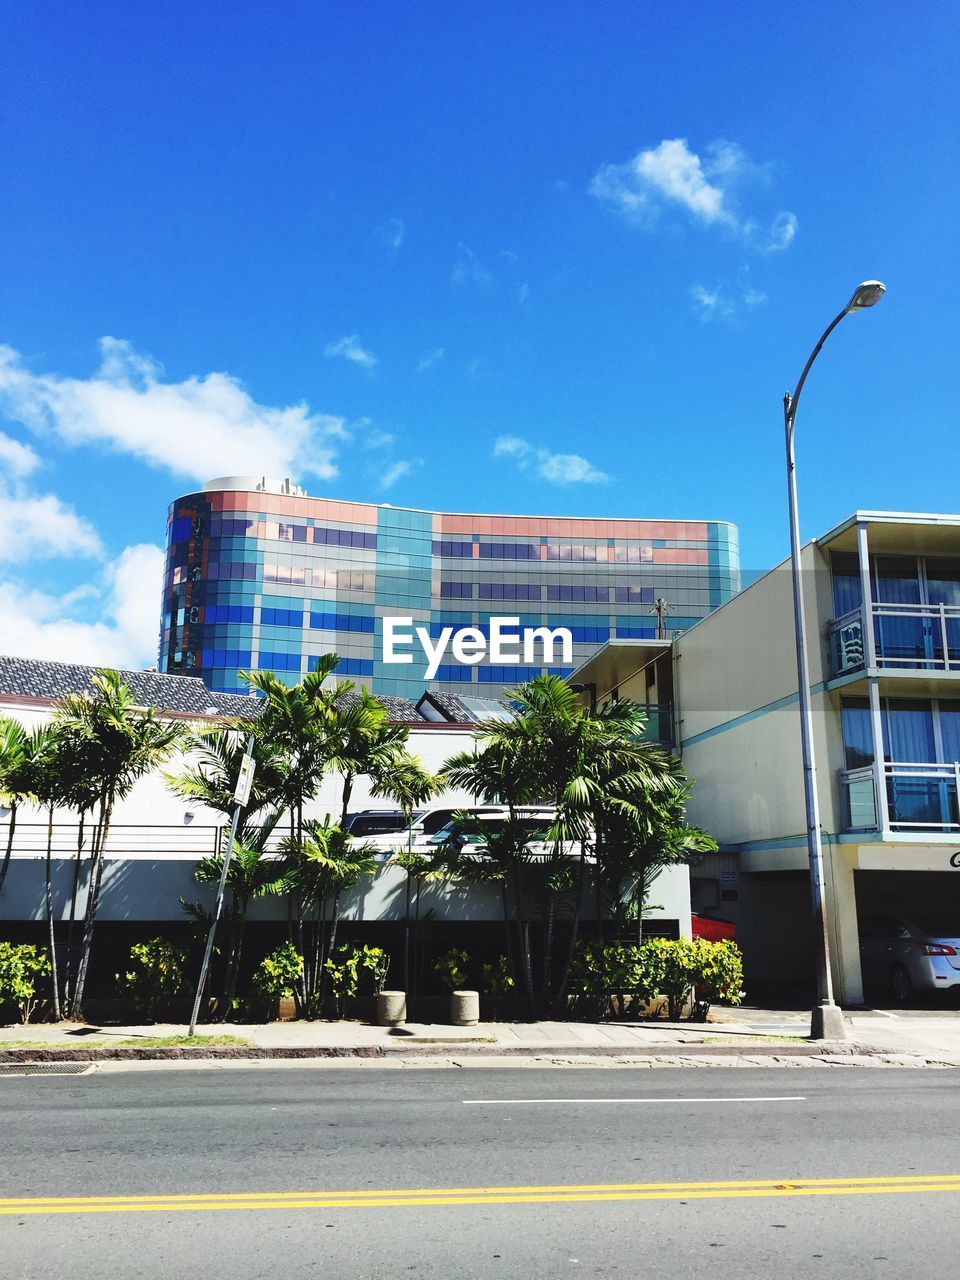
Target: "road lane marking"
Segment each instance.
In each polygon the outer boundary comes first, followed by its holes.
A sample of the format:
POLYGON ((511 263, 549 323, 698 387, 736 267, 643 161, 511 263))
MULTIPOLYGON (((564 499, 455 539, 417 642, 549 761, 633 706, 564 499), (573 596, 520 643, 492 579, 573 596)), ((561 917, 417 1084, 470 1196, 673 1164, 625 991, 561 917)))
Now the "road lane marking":
POLYGON ((801 1095, 774 1096, 671 1097, 607 1098, 566 1098, 494 1099, 463 1099, 463 1105, 493 1106, 536 1105, 581 1105, 662 1104, 686 1104, 761 1103, 806 1102, 807 1098, 801 1095))
POLYGON ((782 1197, 960 1192, 960 1173, 856 1178, 808 1179, 801 1178, 678 1183, 674 1182, 379 1190, 194 1193, 135 1196, 27 1197, 0 1199, 0 1216, 12 1216, 89 1213, 208 1212, 217 1210, 252 1211, 310 1209, 417 1207, 557 1203, 589 1203, 655 1200, 782 1197))

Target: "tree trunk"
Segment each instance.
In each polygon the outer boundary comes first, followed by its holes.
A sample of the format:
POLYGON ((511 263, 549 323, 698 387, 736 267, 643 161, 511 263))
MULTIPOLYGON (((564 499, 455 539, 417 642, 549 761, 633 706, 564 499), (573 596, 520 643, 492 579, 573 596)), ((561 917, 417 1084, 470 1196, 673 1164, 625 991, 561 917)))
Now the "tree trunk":
POLYGON ((15 801, 11 803, 7 842, 3 862, 0 868, 0 890, 2 890, 8 871, 12 855, 12 850, 16 825, 18 805, 15 801))
POLYGON ((59 1022, 61 1018, 54 918, 52 881, 53 805, 48 805, 47 839, 45 867, 45 904, 48 927, 54 1019, 59 1022))
POLYGON ((411 895, 411 877, 409 867, 406 871, 405 886, 405 910, 404 925, 403 958, 404 992, 410 995, 409 979, 410 975, 409 964, 410 954, 410 917, 411 895))
POLYGON ((73 976, 76 960, 74 949, 75 926, 84 840, 85 810, 80 810, 78 816, 78 828, 77 851, 75 856, 66 945, 66 969, 64 985, 64 1010, 69 1012, 73 985, 73 976))
POLYGON ((574 957, 581 916, 581 907, 585 886, 586 854, 585 845, 582 840, 576 890, 576 897, 569 944, 561 978, 554 1001, 555 1010, 560 1017, 566 1016, 566 1011, 563 1007, 569 981, 569 973, 574 957))
POLYGON ((81 958, 77 978, 76 992, 74 1000, 73 1015, 78 1017, 82 1012, 82 1005, 90 959, 96 916, 98 910, 103 868, 103 853, 109 830, 112 813, 113 801, 112 795, 104 803, 101 809, 101 819, 92 855, 91 876, 85 914, 81 958))
POLYGON ((232 945, 230 957, 230 964, 224 988, 224 1018, 228 1017, 228 1012, 232 1012, 232 1006, 236 991, 244 939, 246 916, 248 908, 248 903, 246 899, 240 898, 235 901, 234 910, 234 926, 232 936, 232 945))
POLYGON ((341 813, 340 826, 341 830, 345 830, 348 812, 349 802, 352 794, 354 775, 351 773, 345 773, 343 784, 341 813))

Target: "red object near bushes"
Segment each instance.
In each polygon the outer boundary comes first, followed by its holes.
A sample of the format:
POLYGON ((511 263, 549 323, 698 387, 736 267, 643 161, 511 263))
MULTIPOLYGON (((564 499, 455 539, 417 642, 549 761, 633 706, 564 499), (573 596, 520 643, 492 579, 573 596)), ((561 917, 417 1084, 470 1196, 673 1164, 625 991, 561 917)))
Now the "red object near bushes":
POLYGON ((692 937, 697 938, 703 938, 713 941, 720 941, 725 939, 736 940, 736 925, 731 922, 707 917, 692 913, 691 918, 692 937))

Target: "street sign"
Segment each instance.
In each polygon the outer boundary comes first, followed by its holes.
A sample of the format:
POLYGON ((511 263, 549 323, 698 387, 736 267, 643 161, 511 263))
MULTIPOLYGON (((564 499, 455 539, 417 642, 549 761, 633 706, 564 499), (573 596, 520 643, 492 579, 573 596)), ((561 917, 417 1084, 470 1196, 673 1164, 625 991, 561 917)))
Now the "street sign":
POLYGON ((249 801, 255 770, 255 761, 252 755, 245 753, 242 760, 234 796, 235 804, 245 806, 249 801))

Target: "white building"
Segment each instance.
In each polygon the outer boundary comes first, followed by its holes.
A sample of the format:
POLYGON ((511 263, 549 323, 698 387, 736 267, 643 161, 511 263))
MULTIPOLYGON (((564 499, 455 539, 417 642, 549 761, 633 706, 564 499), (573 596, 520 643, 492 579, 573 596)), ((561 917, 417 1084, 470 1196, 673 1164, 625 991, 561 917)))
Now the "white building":
MULTIPOLYGON (((166 785, 163 774, 178 770, 176 760, 137 783, 129 796, 118 803, 109 834, 98 930, 103 937, 115 926, 126 940, 185 925, 179 899, 200 900, 212 906, 213 889, 195 883, 195 863, 221 848, 222 819, 200 805, 178 799, 166 785)), ((18 811, 12 864, 0 898, 0 936, 42 939, 44 864, 47 828, 46 813, 23 804, 18 811)), ((471 747, 477 718, 496 704, 434 692, 421 701, 422 711, 404 698, 382 697, 393 720, 410 726, 409 748, 431 771, 438 771, 450 756, 471 747)), ((33 726, 51 717, 59 697, 88 689, 94 668, 0 656, 0 713, 33 726)), ((192 722, 216 724, 228 717, 255 715, 258 703, 251 697, 209 691, 199 678, 146 672, 124 672, 124 677, 140 704, 192 722)), ((503 922, 500 891, 452 884, 427 886, 420 911, 448 928, 449 945, 470 945, 454 936, 457 929, 503 922)), ((374 925, 403 918, 405 879, 401 869, 384 864, 344 900, 342 916, 346 926, 374 925)), ((658 881, 652 918, 665 931, 690 936, 689 884, 686 867, 667 870, 658 881)), ((65 810, 55 815, 54 859, 55 913, 62 920, 68 913, 77 840, 77 816, 65 810)), ((286 904, 280 899, 260 899, 250 912, 253 924, 286 926, 286 904)), ((330 775, 306 816, 340 813, 340 779, 330 775)), ((350 810, 384 809, 388 803, 370 796, 367 780, 359 777, 354 786, 350 810)), ((467 793, 450 789, 434 803, 452 810, 471 803, 467 793)), ((0 855, 6 844, 10 810, 0 808, 0 855)))
MULTIPOLYGON (((870 912, 938 908, 960 912, 960 516, 857 512, 801 551, 832 962, 839 1000, 862 1003, 858 920, 870 912)), ((714 907, 736 921, 750 979, 803 982, 812 980, 810 904, 790 568, 787 560, 672 642, 610 642, 572 675, 599 701, 624 695, 652 703, 672 725, 672 739, 694 786, 689 816, 717 836, 725 858, 694 874, 693 908, 714 907)))

